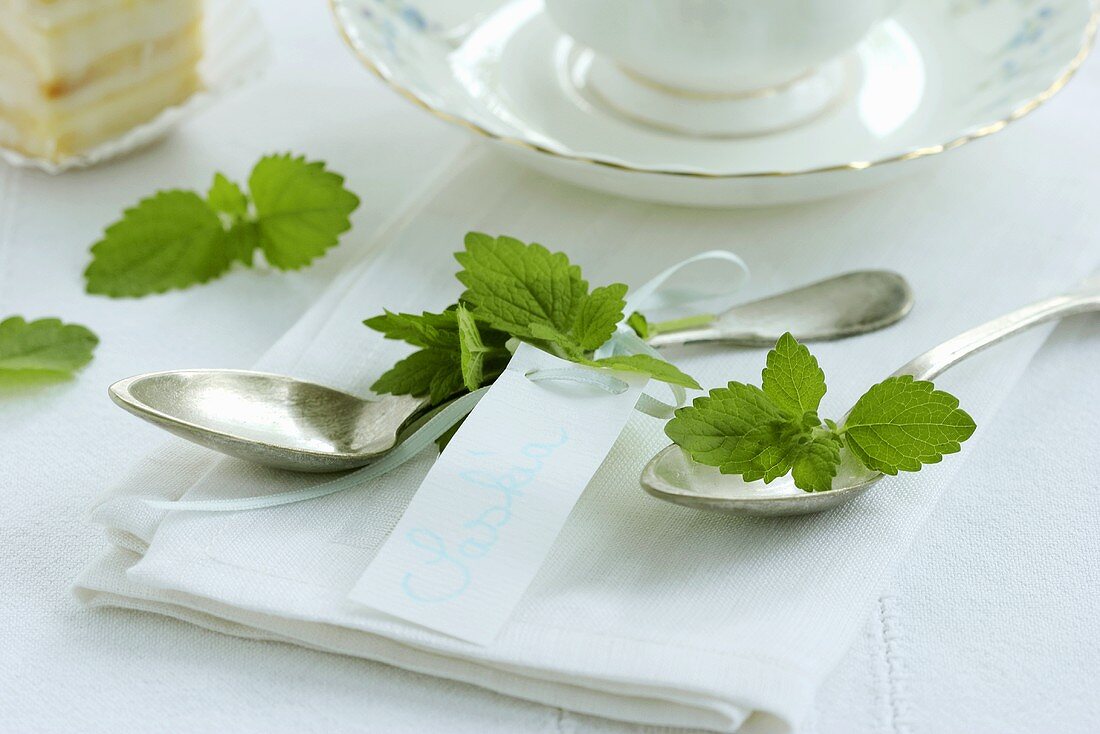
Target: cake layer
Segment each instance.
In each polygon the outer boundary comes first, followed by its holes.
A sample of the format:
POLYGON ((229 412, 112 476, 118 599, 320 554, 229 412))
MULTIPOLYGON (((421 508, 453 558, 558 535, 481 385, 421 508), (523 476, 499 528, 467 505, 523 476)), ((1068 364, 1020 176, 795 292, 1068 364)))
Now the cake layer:
POLYGON ((24 0, 0 0, 0 41, 12 55, 20 54, 25 64, 44 86, 67 85, 84 77, 88 70, 106 57, 147 41, 167 37, 198 22, 201 15, 201 0, 94 0, 86 3, 90 12, 78 13, 76 9, 66 10, 66 6, 84 4, 84 0, 58 0, 54 3, 24 0), (65 21, 42 23, 50 6, 56 6, 58 18, 67 17, 65 21))
POLYGON ((200 81, 192 63, 183 63, 136 84, 128 85, 112 94, 66 112, 40 117, 4 107, 0 97, 0 144, 32 156, 56 160, 81 152, 120 135, 134 127, 151 120, 166 108, 183 103, 200 88, 200 81))
POLYGON ((42 29, 46 29, 74 22, 89 16, 134 5, 136 0, 0 0, 0 7, 21 15, 34 25, 42 29))
POLYGON ((196 65, 202 53, 201 23, 196 22, 179 32, 161 39, 135 44, 104 57, 86 70, 83 77, 63 83, 43 84, 23 62, 23 58, 5 43, 5 37, 0 34, 0 99, 6 108, 18 110, 31 116, 44 117, 52 111, 71 110, 143 80, 184 64, 196 65))

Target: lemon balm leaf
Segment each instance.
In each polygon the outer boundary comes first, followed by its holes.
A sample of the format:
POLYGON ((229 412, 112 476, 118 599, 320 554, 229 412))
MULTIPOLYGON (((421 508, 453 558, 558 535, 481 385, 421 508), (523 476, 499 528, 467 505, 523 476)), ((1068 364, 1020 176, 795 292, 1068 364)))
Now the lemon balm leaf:
POLYGON ((830 490, 841 461, 840 453, 842 446, 841 440, 833 433, 819 433, 803 443, 799 444, 791 460, 793 481, 798 488, 808 492, 818 492, 830 490))
POLYGON ((830 491, 846 450, 869 470, 890 474, 918 470, 925 464, 939 462, 945 454, 957 452, 975 430, 974 420, 960 408, 958 399, 926 382, 907 377, 891 377, 867 390, 851 411, 844 426, 818 416, 817 409, 826 388, 824 374, 810 351, 786 333, 769 354, 761 388, 734 382, 695 400, 691 406, 678 410, 666 428, 666 434, 698 463, 718 467, 721 472, 740 475, 747 481, 770 482, 789 473, 796 487, 808 492, 830 491))
POLYGON ((588 351, 596 350, 611 338, 618 324, 622 319, 628 287, 624 283, 594 288, 583 302, 578 312, 572 329, 574 342, 583 350, 588 351))
POLYGON ((226 215, 234 220, 244 218, 248 213, 248 198, 239 186, 220 173, 216 173, 212 184, 207 196, 207 203, 217 212, 226 215))
POLYGON ((846 445, 868 469, 892 475, 902 471, 918 471, 922 465, 941 461, 944 455, 959 452, 962 443, 972 435, 976 427, 972 418, 960 408, 958 399, 946 392, 935 389, 931 382, 914 380, 910 375, 890 378, 874 386, 861 397, 849 415, 843 430, 846 445))
POLYGON ((324 162, 308 161, 302 156, 281 154, 265 156, 254 167, 249 179, 249 188, 256 215, 256 221, 260 234, 260 245, 268 262, 279 269, 296 269, 307 265, 337 243, 340 235, 351 228, 350 216, 360 203, 358 197, 344 187, 344 177, 326 169, 324 162))
POLYGON ((781 336, 776 345, 767 356, 766 366, 762 373, 762 388, 775 404, 799 418, 808 412, 816 411, 826 391, 825 376, 815 357, 788 332, 781 336))
POLYGON ((490 350, 482 341, 476 322, 468 310, 461 303, 455 311, 458 330, 460 353, 460 364, 463 383, 467 390, 473 391, 479 388, 483 381, 485 356, 490 350))
POLYGON ((88 328, 75 324, 66 324, 55 318, 49 318, 28 322, 23 317, 13 316, 0 321, 0 373, 27 372, 48 372, 64 374, 72 374, 90 362, 99 340, 88 328))
POLYGON ((697 381, 669 362, 644 354, 614 356, 593 361, 585 362, 591 365, 613 369, 635 372, 647 375, 653 379, 671 384, 693 389, 700 389, 697 381))
POLYGON ((226 245, 226 232, 220 219, 203 198, 193 192, 178 190, 158 192, 125 211, 122 218, 107 228, 102 239, 91 248, 93 259, 85 271, 87 292, 115 297, 137 297, 206 282, 221 275, 229 268, 230 260, 226 245))
POLYGON ((351 227, 349 216, 359 204, 358 198, 344 187, 342 177, 325 169, 323 164, 286 154, 263 157, 253 170, 250 180, 251 193, 217 172, 205 197, 187 190, 161 191, 126 210, 120 220, 107 227, 102 239, 92 246, 92 260, 85 272, 87 292, 115 297, 137 297, 203 283, 223 275, 235 261, 251 267, 256 250, 262 249, 268 261, 279 269, 303 268, 338 242, 339 235, 351 227))
POLYGON ((462 377, 459 351, 434 348, 427 348, 415 352, 397 363, 374 383, 371 388, 375 393, 406 394, 416 396, 430 396, 431 402, 436 404, 461 391, 464 386, 462 377))
POLYGON ((708 395, 695 399, 690 406, 678 409, 665 428, 665 432, 671 440, 688 452, 694 460, 706 465, 718 467, 729 465, 744 438, 757 427, 784 420, 785 415, 759 387, 731 381, 726 387, 711 390, 708 395))
POLYGON ((465 250, 454 255, 463 269, 456 276, 467 289, 462 299, 475 306, 478 318, 485 320, 493 327, 519 338, 537 338, 530 327, 537 323, 564 335, 570 332, 588 294, 588 283, 582 278, 580 267, 572 265, 564 253, 553 253, 538 244, 527 244, 510 237, 493 237, 472 231, 465 238, 465 250))
POLYGON ((457 349, 459 345, 457 316, 454 310, 448 310, 439 315, 426 312, 419 314, 396 313, 387 310, 381 315, 364 320, 364 324, 373 330, 381 332, 387 339, 401 340, 418 347, 437 347, 447 349, 457 349))

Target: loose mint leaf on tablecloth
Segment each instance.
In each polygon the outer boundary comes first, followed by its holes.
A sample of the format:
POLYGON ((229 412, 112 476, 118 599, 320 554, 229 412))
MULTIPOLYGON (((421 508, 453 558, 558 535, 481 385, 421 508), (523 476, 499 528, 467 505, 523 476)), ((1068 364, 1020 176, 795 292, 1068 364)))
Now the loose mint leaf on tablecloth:
POLYGON ((572 329, 574 342, 585 351, 596 350, 611 338, 618 324, 622 320, 628 286, 622 284, 614 284, 595 288, 582 303, 572 329))
POLYGON ((358 206, 358 198, 343 187, 343 177, 326 170, 324 164, 285 154, 264 157, 253 169, 250 181, 252 198, 236 184, 218 172, 206 196, 183 190, 164 191, 142 200, 106 229, 103 239, 92 246, 93 260, 85 271, 87 292, 115 297, 136 297, 206 282, 226 272, 235 260, 251 267, 256 249, 262 249, 271 265, 285 270, 303 267, 338 242, 338 235, 350 228, 349 214, 358 206))
POLYGON ((87 327, 74 324, 65 324, 54 318, 42 319, 30 322, 19 316, 13 316, 0 321, 0 372, 46 372, 70 374, 81 368, 91 361, 98 339, 87 327))
POLYGON ((931 382, 914 380, 910 375, 890 378, 874 386, 861 397, 849 415, 843 429, 846 445, 867 468, 892 475, 902 471, 918 471, 923 464, 940 462, 945 454, 959 452, 962 443, 972 435, 976 427, 972 418, 960 408, 958 399, 946 392, 936 390, 931 382))
POLYGON ((690 406, 678 409, 664 429, 671 440, 683 448, 697 461, 707 465, 719 467, 730 462, 734 452, 748 433, 761 426, 786 420, 786 416, 760 388, 737 382, 731 382, 725 387, 711 390, 707 396, 696 398, 690 406))
POLYGON ((371 388, 375 393, 406 394, 417 396, 428 395, 432 404, 436 404, 461 391, 464 387, 461 365, 461 356, 458 349, 426 348, 413 353, 396 364, 373 384, 371 388))
POLYGON ((268 262, 281 269, 297 269, 308 264, 338 242, 338 236, 352 227, 349 216, 359 205, 359 198, 344 187, 344 177, 325 169, 325 163, 307 161, 304 157, 282 154, 266 156, 256 164, 249 179, 249 187, 259 229, 262 249, 268 262))
POLYGON ((93 260, 85 271, 88 292, 116 297, 135 297, 206 282, 222 274, 229 268, 230 260, 226 245, 227 236, 220 218, 201 197, 193 192, 174 190, 160 192, 125 211, 122 219, 108 227, 103 238, 92 247, 93 260))
POLYGON ((207 196, 207 202, 215 211, 226 215, 234 220, 244 218, 248 213, 248 198, 239 186, 220 173, 216 173, 212 184, 207 196))
POLYGON ((762 373, 762 388, 775 404, 789 412, 791 416, 800 418, 807 412, 816 411, 826 391, 825 376, 815 357, 788 332, 783 335, 767 356, 767 364, 762 373))
POLYGON ((480 233, 469 233, 465 239, 466 249, 454 255, 463 268, 456 277, 468 289, 461 299, 476 307, 477 317, 493 327, 519 338, 537 338, 530 328, 533 323, 548 327, 563 335, 569 334, 588 294, 588 283, 582 278, 579 266, 571 264, 563 253, 552 253, 540 244, 527 244, 506 236, 496 238, 480 233))
POLYGON ((641 373, 659 381, 692 389, 701 389, 697 381, 669 362, 644 354, 614 356, 592 361, 585 362, 594 366, 641 373))

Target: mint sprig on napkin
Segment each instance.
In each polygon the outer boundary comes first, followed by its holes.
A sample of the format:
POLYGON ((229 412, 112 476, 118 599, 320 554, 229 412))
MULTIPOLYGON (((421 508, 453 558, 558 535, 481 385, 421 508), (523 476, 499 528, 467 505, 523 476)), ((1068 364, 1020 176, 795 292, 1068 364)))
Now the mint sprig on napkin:
POLYGON ((404 314, 388 312, 366 320, 365 324, 388 338, 401 340, 420 348, 380 377, 371 389, 379 393, 427 395, 434 406, 466 390, 472 391, 497 379, 512 355, 506 345, 512 339, 528 342, 562 358, 590 366, 643 373, 659 381, 698 389, 698 383, 673 365, 648 355, 624 355, 595 359, 593 352, 611 338, 624 315, 627 286, 619 283, 590 289, 579 267, 571 263, 565 254, 505 236, 495 237, 473 231, 465 236, 465 249, 454 256, 463 269, 455 276, 467 288, 457 303, 441 313, 404 314))
POLYGON ((88 328, 74 324, 66 324, 55 318, 47 318, 29 322, 19 316, 13 316, 0 321, 0 374, 39 372, 70 375, 90 362, 99 340, 88 328))
POLYGON ((722 473, 741 475, 745 481, 772 481, 789 473, 798 488, 812 492, 830 490, 845 447, 868 469, 892 475, 902 471, 917 471, 925 464, 940 462, 945 454, 956 453, 975 430, 975 423, 952 394, 935 389, 933 383, 906 376, 892 377, 872 387, 857 402, 842 427, 830 420, 822 421, 816 412, 826 391, 825 375, 810 351, 787 332, 769 353, 760 388, 735 381, 693 401, 692 405, 678 410, 666 427, 666 434, 697 462, 719 468, 722 473))
POLYGON ((327 170, 324 163, 307 161, 304 157, 282 154, 265 156, 252 168, 247 191, 218 172, 206 196, 187 190, 162 191, 142 200, 106 229, 104 237, 92 247, 93 259, 85 271, 87 292, 115 297, 137 297, 205 283, 226 273, 235 261, 251 267, 258 250, 272 266, 284 270, 303 268, 336 244, 340 234, 351 228, 350 215, 359 205, 359 198, 345 188, 342 176, 327 170))

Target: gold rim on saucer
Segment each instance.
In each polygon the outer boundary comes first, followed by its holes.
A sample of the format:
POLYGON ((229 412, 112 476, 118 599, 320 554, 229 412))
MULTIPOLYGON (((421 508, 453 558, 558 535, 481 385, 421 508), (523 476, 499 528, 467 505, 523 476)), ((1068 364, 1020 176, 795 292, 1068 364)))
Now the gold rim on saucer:
POLYGON ((1061 91, 1074 76, 1093 50, 1100 21, 1100 0, 1092 0, 1090 16, 1084 30, 1084 40, 1076 55, 1051 85, 1013 110, 1008 116, 984 125, 970 133, 940 144, 913 149, 905 153, 874 160, 852 162, 808 169, 785 171, 769 171, 725 174, 695 171, 671 170, 638 167, 614 161, 564 153, 514 137, 497 134, 467 119, 433 107, 411 91, 396 83, 355 45, 340 17, 337 0, 328 0, 329 7, 342 39, 355 56, 373 73, 395 92, 439 119, 466 129, 481 137, 557 158, 627 172, 704 179, 743 179, 800 176, 845 171, 859 171, 894 163, 927 158, 959 148, 973 141, 996 134, 1012 123, 1027 116, 1061 91))

